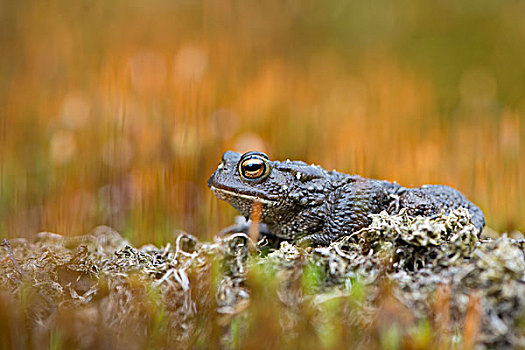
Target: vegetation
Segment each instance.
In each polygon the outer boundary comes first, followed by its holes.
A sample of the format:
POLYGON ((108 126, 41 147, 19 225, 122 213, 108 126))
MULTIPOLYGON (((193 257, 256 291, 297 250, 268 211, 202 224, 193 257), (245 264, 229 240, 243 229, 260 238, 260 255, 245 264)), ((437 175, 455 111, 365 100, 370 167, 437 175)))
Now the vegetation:
POLYGON ((99 227, 92 234, 70 238, 48 233, 40 233, 33 243, 20 239, 5 242, 0 257, 5 263, 0 270, 1 294, 0 334, 3 348, 183 348, 282 349, 339 348, 384 349, 508 348, 525 345, 523 317, 525 310, 525 260, 521 245, 504 237, 494 240, 480 242, 467 210, 460 209, 436 218, 410 217, 404 213, 393 216, 383 213, 374 216, 372 225, 327 247, 307 248, 282 242, 279 249, 271 249, 265 237, 256 244, 245 234, 239 233, 208 243, 201 243, 192 235, 182 234, 161 249, 149 244, 137 250, 109 227, 99 227))

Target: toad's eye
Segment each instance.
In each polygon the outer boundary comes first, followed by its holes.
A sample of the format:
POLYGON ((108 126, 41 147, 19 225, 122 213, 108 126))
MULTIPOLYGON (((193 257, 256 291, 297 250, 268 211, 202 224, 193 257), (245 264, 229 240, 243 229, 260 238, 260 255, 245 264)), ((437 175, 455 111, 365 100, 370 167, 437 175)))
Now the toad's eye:
POLYGON ((268 176, 270 168, 267 160, 261 157, 256 155, 251 156, 240 161, 239 168, 239 172, 241 176, 244 180, 255 180, 260 181, 268 176))

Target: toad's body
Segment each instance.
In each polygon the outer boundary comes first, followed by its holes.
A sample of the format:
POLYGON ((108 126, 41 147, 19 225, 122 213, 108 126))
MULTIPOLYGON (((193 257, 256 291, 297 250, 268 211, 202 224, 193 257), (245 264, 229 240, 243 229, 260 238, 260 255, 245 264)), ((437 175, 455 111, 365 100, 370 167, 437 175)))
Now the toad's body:
POLYGON ((417 188, 406 188, 392 182, 363 178, 356 175, 348 175, 333 171, 327 171, 318 166, 310 165, 300 161, 270 161, 264 153, 250 152, 243 154, 229 151, 224 153, 221 164, 208 181, 208 185, 217 197, 228 202, 244 216, 249 218, 254 201, 262 202, 261 220, 268 229, 267 234, 284 239, 306 238, 316 244, 327 244, 341 236, 348 235, 370 224, 371 220, 368 215, 386 211, 391 214, 396 213, 405 208, 409 215, 432 216, 461 207, 468 209, 472 217, 472 222, 480 232, 484 226, 485 221, 482 211, 453 188, 442 185, 427 185, 417 188))

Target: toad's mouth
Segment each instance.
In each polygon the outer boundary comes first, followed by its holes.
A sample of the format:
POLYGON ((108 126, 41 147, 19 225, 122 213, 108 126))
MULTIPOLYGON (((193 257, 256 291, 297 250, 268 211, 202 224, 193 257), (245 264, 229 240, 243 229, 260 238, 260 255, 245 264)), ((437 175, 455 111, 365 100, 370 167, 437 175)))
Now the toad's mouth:
POLYGON ((245 194, 229 190, 229 189, 214 187, 216 186, 210 186, 211 191, 220 199, 226 200, 230 198, 242 198, 247 200, 259 202, 263 204, 274 204, 278 201, 262 198, 255 195, 245 194))

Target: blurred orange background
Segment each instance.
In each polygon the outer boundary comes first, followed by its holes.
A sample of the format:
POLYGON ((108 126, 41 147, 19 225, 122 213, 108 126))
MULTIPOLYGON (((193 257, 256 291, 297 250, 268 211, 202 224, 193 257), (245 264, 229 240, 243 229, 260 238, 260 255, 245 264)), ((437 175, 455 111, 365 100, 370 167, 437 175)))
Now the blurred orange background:
POLYGON ((469 2, 463 1, 307 1, 155 0, 77 1, 54 0, 48 1, 0 1, 0 237, 30 237, 43 230, 68 235, 84 234, 101 223, 112 226, 136 244, 168 242, 181 229, 207 240, 231 221, 235 211, 213 197, 205 185, 225 150, 259 149, 268 153, 272 159, 299 159, 349 173, 394 181, 410 187, 428 183, 444 183, 459 189, 484 210, 490 227, 500 231, 525 230, 524 136, 522 128, 525 111, 525 3, 510 0, 469 2))

